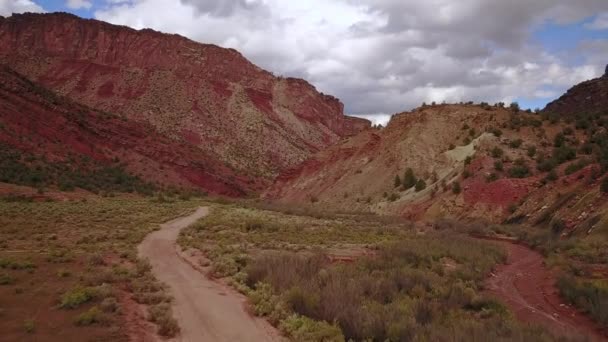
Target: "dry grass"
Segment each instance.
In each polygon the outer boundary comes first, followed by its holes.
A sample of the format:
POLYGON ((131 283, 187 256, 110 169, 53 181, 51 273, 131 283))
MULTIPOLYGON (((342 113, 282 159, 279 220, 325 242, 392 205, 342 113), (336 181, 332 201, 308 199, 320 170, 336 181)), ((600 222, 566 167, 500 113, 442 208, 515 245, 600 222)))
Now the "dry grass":
POLYGON ((0 287, 0 309, 3 318, 0 322, 0 329, 7 340, 25 340, 28 334, 42 340, 81 340, 82 336, 93 339, 119 341, 126 341, 124 313, 118 297, 127 295, 146 303, 170 302, 161 285, 156 282, 145 265, 137 260, 135 247, 146 234, 158 228, 158 224, 189 212, 201 204, 199 200, 170 199, 162 203, 150 199, 128 198, 101 198, 75 202, 0 202, 0 281, 7 283, 0 287), (132 289, 133 295, 126 294, 125 289, 132 289))

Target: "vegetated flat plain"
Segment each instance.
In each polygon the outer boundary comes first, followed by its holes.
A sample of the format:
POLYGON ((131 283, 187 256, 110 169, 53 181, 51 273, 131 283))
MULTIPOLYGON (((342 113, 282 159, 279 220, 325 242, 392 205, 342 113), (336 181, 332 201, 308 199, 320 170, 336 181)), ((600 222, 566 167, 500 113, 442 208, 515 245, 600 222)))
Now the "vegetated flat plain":
POLYGON ((54 341, 127 341, 130 335, 143 333, 128 325, 135 315, 147 316, 159 324, 159 333, 174 334, 177 330, 165 303, 170 301, 161 284, 155 281, 146 263, 137 260, 135 246, 150 232, 158 228, 160 223, 190 212, 200 204, 199 200, 124 198, 102 198, 92 197, 84 201, 60 202, 0 202, 0 329, 4 341, 32 341, 37 340, 54 341), (138 303, 149 304, 149 315, 138 303))
POLYGON ((397 219, 381 218, 369 215, 343 214, 332 215, 290 210, 285 212, 238 206, 215 206, 209 215, 183 232, 178 242, 186 249, 198 249, 206 256, 199 261, 205 266, 209 263, 211 274, 229 282, 250 298, 256 315, 265 317, 295 341, 318 341, 371 340, 375 341, 444 340, 456 341, 523 340, 553 340, 550 335, 538 328, 524 326, 516 322, 504 306, 481 293, 483 280, 495 265, 505 260, 505 254, 501 249, 454 231, 418 231, 410 224, 397 219))

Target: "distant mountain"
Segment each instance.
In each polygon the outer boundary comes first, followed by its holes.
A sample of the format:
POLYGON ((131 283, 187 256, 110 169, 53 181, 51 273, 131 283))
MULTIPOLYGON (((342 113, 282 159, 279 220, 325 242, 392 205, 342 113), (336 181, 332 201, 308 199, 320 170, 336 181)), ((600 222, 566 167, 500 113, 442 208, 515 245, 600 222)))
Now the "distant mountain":
POLYGON ((175 146, 186 146, 202 159, 195 166, 189 158, 177 162, 190 169, 191 177, 201 180, 193 183, 201 184, 233 175, 234 179, 227 183, 240 186, 239 192, 260 190, 282 171, 296 165, 315 153, 370 126, 368 121, 344 116, 342 103, 336 98, 319 93, 311 84, 299 79, 277 77, 251 63, 235 50, 198 43, 177 35, 164 34, 148 29, 139 31, 94 20, 86 20, 66 13, 36 14, 27 13, 0 19, 0 62, 41 86, 93 109, 113 114, 153 129, 152 135, 162 136, 171 153, 182 154, 175 146))

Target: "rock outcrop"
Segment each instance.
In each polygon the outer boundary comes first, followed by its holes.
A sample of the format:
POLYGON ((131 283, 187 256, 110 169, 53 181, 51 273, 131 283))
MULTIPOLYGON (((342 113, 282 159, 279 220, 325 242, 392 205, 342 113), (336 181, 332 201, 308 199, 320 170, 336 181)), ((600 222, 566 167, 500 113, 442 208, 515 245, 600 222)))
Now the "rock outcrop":
MULTIPOLYGON (((26 77, 57 93, 87 106, 151 126, 159 133, 177 142, 191 145, 209 157, 208 164, 214 164, 214 168, 227 168, 248 179, 249 190, 256 190, 268 183, 280 172, 301 162, 317 151, 369 127, 371 123, 344 116, 342 103, 336 98, 319 93, 313 86, 303 80, 277 77, 251 63, 237 51, 195 42, 180 36, 165 34, 148 29, 138 30, 94 20, 86 20, 66 13, 38 14, 27 13, 0 19, 0 61, 26 77)), ((201 175, 209 171, 200 169, 201 175)))
POLYGON ((542 112, 551 115, 556 115, 563 118, 569 117, 573 119, 577 119, 592 114, 603 114, 608 112, 608 77, 605 75, 602 77, 583 82, 571 88, 563 95, 558 99, 548 104, 542 112))

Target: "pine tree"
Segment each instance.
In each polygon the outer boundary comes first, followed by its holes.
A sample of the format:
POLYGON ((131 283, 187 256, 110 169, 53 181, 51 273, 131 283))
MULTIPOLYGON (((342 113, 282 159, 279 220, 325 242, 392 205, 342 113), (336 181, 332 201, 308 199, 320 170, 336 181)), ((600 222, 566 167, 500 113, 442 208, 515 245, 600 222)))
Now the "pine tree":
POLYGON ((416 184, 415 188, 416 192, 418 192, 422 191, 426 189, 426 182, 424 180, 420 179, 419 179, 416 184))
POLYGON ((412 169, 408 168, 405 172, 402 183, 404 188, 406 190, 411 188, 415 186, 417 182, 417 180, 412 169))
POLYGON ((460 194, 462 190, 459 182, 454 182, 452 185, 452 192, 455 194, 460 194))
POLYGON ((397 176, 396 174, 394 182, 394 187, 396 188, 400 186, 401 186, 401 180, 398 174, 397 176))

